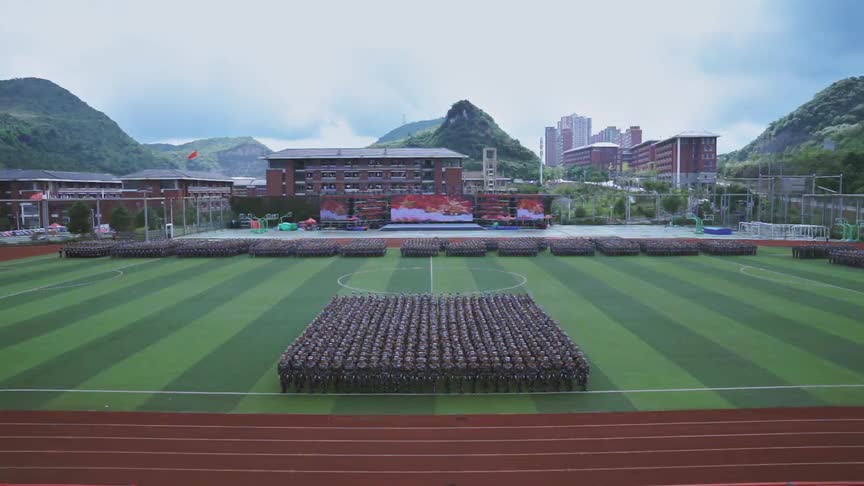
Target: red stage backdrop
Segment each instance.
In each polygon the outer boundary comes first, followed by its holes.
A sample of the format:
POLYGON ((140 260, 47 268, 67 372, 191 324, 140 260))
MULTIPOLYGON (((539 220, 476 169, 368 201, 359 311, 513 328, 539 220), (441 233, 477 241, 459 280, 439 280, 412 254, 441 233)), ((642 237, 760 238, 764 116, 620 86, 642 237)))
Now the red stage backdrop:
POLYGON ((391 196, 391 221, 396 222, 420 223, 427 222, 473 222, 473 203, 471 199, 459 197, 440 195, 404 195, 402 196, 391 196))
POLYGON ((327 197, 321 199, 320 210, 320 221, 332 221, 349 220, 349 212, 348 208, 349 200, 346 198, 325 198, 327 197))
POLYGON ((523 220, 544 220, 544 204, 543 197, 531 197, 519 196, 517 206, 517 212, 516 219, 523 220))

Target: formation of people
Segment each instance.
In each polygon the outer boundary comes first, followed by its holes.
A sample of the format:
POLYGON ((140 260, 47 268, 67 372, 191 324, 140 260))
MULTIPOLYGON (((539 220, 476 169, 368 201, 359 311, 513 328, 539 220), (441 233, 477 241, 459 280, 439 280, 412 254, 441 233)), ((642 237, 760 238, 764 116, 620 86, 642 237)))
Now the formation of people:
POLYGON ((625 239, 617 237, 604 237, 602 238, 594 238, 593 240, 598 250, 605 255, 610 256, 624 256, 639 255, 641 249, 639 244, 637 241, 625 239))
POLYGON ((369 257, 380 257, 386 255, 387 243, 385 239, 377 238, 359 238, 350 241, 341 246, 341 252, 342 256, 369 257))
POLYGON ((549 244, 549 249, 552 254, 558 256, 593 256, 595 253, 595 245, 591 240, 583 238, 563 238, 551 240, 549 244))
POLYGON ((829 253, 829 261, 830 263, 862 268, 864 268, 864 250, 856 249, 852 250, 834 250, 829 253))
POLYGON ((281 356, 277 370, 283 393, 292 390, 302 392, 433 392, 456 393, 506 391, 559 391, 587 387, 591 367, 586 357, 557 324, 527 294, 440 295, 426 294, 402 295, 355 295, 335 297, 281 356))
POLYGON ((757 246, 754 244, 731 240, 703 240, 698 243, 699 250, 710 255, 726 256, 747 255, 757 255, 757 246))
POLYGON ((446 252, 446 256, 485 256, 487 250, 487 246, 485 240, 475 239, 470 239, 456 242, 452 242, 447 245, 446 252))

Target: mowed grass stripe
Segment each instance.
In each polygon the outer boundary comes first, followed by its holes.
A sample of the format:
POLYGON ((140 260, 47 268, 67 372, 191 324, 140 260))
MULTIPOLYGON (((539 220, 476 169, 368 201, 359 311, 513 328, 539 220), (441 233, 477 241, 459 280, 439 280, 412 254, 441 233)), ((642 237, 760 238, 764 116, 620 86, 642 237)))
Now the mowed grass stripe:
MULTIPOLYGON (((573 294, 564 282, 547 273, 535 258, 511 257, 507 259, 508 270, 519 273, 528 278, 530 290, 535 299, 562 327, 576 344, 583 348, 591 361, 592 371, 590 385, 592 389, 617 389, 622 387, 622 383, 617 381, 614 376, 617 364, 612 355, 603 352, 605 339, 608 335, 617 336, 620 329, 613 323, 609 322, 588 303, 580 300, 578 296, 573 294), (573 307, 578 307, 582 315, 577 316, 572 313, 573 307), (594 332, 607 325, 607 331, 602 333, 594 332)), ((634 410, 638 408, 632 402, 622 395, 597 395, 598 400, 591 399, 587 403, 583 396, 570 396, 573 400, 573 410, 603 409, 616 410, 634 410)), ((550 400, 545 396, 531 397, 538 412, 560 410, 560 404, 550 400)), ((621 335, 621 346, 626 349, 629 344, 635 344, 637 349, 629 348, 633 352, 638 352, 639 343, 621 335)), ((656 357, 662 359, 660 356, 652 355, 649 359, 656 357)))
POLYGON ((23 293, 0 300, 0 304, 3 308, 3 315, 6 319, 0 323, 0 327, 13 324, 21 320, 34 317, 34 310, 40 313, 50 312, 81 299, 88 299, 96 293, 110 289, 116 284, 127 281, 132 277, 160 266, 156 260, 148 260, 139 265, 122 268, 121 272, 103 272, 73 280, 59 285, 46 287, 41 290, 23 293))
POLYGON ((78 322, 98 313, 116 306, 118 302, 125 302, 136 299, 144 291, 155 288, 160 288, 171 283, 176 277, 177 272, 183 271, 183 267, 179 268, 158 261, 128 269, 129 273, 120 278, 101 284, 97 283, 89 286, 72 289, 66 294, 55 295, 45 302, 41 302, 38 309, 42 311, 34 315, 32 309, 36 306, 30 305, 22 312, 21 307, 3 313, 8 319, 0 328, 0 350, 78 322))
MULTIPOLYGON (((210 308, 230 299, 236 292, 236 288, 243 288, 266 276, 270 270, 264 265, 250 267, 248 257, 234 257, 231 262, 210 273, 206 279, 197 279, 190 273, 187 280, 194 280, 194 290, 184 292, 178 289, 175 293, 181 300, 166 303, 156 308, 156 312, 147 314, 101 336, 3 381, 1 386, 11 388, 29 387, 36 388, 74 388, 117 362, 139 350, 172 334, 202 313, 202 309, 210 308)), ((31 399, 40 405, 53 398, 52 394, 41 394, 31 399)), ((210 264, 220 265, 216 261, 210 264)))
MULTIPOLYGON (((807 351, 814 355, 864 376, 864 362, 861 345, 854 341, 825 331, 820 326, 828 326, 832 323, 844 320, 842 316, 832 316, 830 310, 809 309, 792 301, 767 301, 762 296, 759 302, 750 302, 754 293, 746 291, 747 285, 728 284, 722 279, 715 280, 704 273, 694 270, 689 263, 685 266, 669 267, 657 267, 658 271, 643 270, 643 277, 678 289, 684 295, 696 299, 701 306, 726 316, 756 330, 772 336, 783 342, 807 351), (787 309, 801 307, 794 319, 785 317, 787 309), (698 293, 691 291, 694 285, 702 286, 698 293)), ((741 274, 740 279, 745 280, 749 278, 741 274)), ((633 270, 636 275, 639 268, 633 270)))
MULTIPOLYGON (((139 289, 140 293, 134 300, 123 302, 115 302, 107 301, 110 305, 70 325, 65 326, 4 349, 0 356, 0 382, 25 371, 79 346, 83 346, 143 316, 157 311, 160 307, 176 302, 182 301, 185 295, 193 295, 192 289, 184 284, 182 277, 184 269, 189 270, 190 266, 177 264, 162 270, 167 273, 174 274, 169 283, 157 280, 149 282, 147 286, 139 289)), ((202 261, 194 264, 203 266, 206 262, 202 261)), ((220 268, 218 264, 212 267, 214 271, 220 268)), ((56 315, 55 319, 62 319, 62 315, 56 315)))
MULTIPOLYGON (((610 274, 608 265, 614 257, 596 257, 592 259, 581 259, 576 266, 571 259, 563 259, 569 270, 579 274, 575 281, 578 288, 595 306, 640 337, 644 341, 699 380, 706 387, 732 387, 745 385, 739 377, 747 377, 754 384, 783 384, 782 379, 715 342, 697 333, 687 326, 659 312, 641 300, 641 295, 635 291, 627 292, 629 280, 610 274)), ((762 403, 759 397, 752 397, 733 392, 717 392, 733 405, 744 407, 759 407, 762 403)), ((810 396, 802 392, 801 401, 806 403, 810 396)))
MULTIPOLYGON (((385 290, 391 274, 398 261, 398 255, 394 255, 394 250, 390 248, 384 257, 364 258, 361 266, 356 269, 353 274, 342 279, 343 283, 363 290, 354 290, 340 286, 338 292, 341 295, 349 295, 353 293, 372 292, 381 292, 385 290)), ((346 272, 341 275, 347 275, 351 272, 346 272)))
MULTIPOLYGON (((97 275, 129 264, 129 262, 119 261, 108 258, 102 258, 95 260, 88 260, 84 262, 75 261, 70 264, 65 260, 58 262, 58 266, 55 271, 46 270, 38 275, 25 275, 11 276, 0 274, 0 297, 47 286, 69 285, 78 280, 97 275)), ((17 305, 8 303, 10 297, 0 300, 5 305, 17 305)))
POLYGON ((782 273, 841 287, 845 287, 860 292, 864 292, 864 272, 851 267, 829 264, 827 259, 796 259, 791 256, 791 249, 785 249, 789 252, 781 257, 775 254, 748 256, 745 260, 737 257, 724 257, 718 256, 714 258, 744 265, 751 265, 782 273))
POLYGON ((744 319, 736 315, 728 315, 727 310, 737 308, 739 304, 721 296, 710 295, 710 281, 696 282, 666 276, 675 274, 676 266, 674 261, 654 262, 644 259, 632 259, 626 262, 609 258, 602 260, 617 277, 612 284, 621 285, 621 290, 629 290, 647 305, 688 327, 707 338, 720 344, 775 375, 788 384, 800 384, 855 383, 861 381, 861 376, 818 355, 791 344, 782 338, 766 333, 750 319, 744 319))
MULTIPOLYGON (((471 260, 474 264, 471 272, 478 289, 482 291, 505 289, 508 292, 527 292, 526 287, 511 288, 521 283, 522 279, 516 276, 511 274, 511 270, 506 269, 502 263, 502 257, 498 256, 495 252, 488 252, 486 257, 471 260)), ((518 257, 503 257, 504 258, 520 258, 518 257)))
POLYGON ((733 261, 707 256, 709 257, 691 260, 689 264, 699 268, 706 272, 711 272, 719 278, 729 281, 738 281, 741 285, 761 293, 800 303, 815 308, 831 309, 832 313, 841 315, 853 320, 861 320, 861 302, 864 296, 846 290, 817 285, 776 274, 767 273, 757 269, 747 268, 742 271, 740 267, 736 268, 736 264, 747 266, 747 260, 733 261), (748 279, 741 279, 740 275, 747 275, 748 279))
MULTIPOLYGON (((256 258, 251 260, 247 273, 262 265, 271 270, 266 277, 247 287, 239 288, 235 296, 213 307, 201 309, 202 313, 175 333, 131 355, 81 384, 80 389, 117 389, 132 388, 142 390, 161 390, 178 377, 269 309, 268 302, 275 302, 288 290, 284 284, 304 281, 294 278, 296 270, 307 271, 297 260, 256 258)), ((48 406, 60 409, 70 395, 63 395, 48 406)), ((130 404, 135 408, 150 397, 136 394, 137 401, 130 404)))
POLYGON ((0 265, 0 277, 2 277, 2 281, 0 281, 0 291, 3 291, 3 286, 10 283, 10 279, 27 278, 25 279, 37 280, 41 278, 59 275, 63 273, 94 266, 100 263, 104 263, 113 261, 109 258, 81 259, 60 259, 56 255, 50 258, 44 258, 39 261, 24 264, 22 263, 6 266, 0 265))
POLYGON ((433 258, 434 270, 434 284, 436 293, 463 293, 474 292, 485 289, 477 285, 473 268, 477 267, 481 263, 480 259, 467 257, 439 257, 433 258))
POLYGON ((856 303, 846 303, 815 294, 808 289, 779 282, 768 281, 743 274, 724 262, 715 260, 701 262, 690 260, 681 263, 681 269, 691 270, 691 278, 710 278, 719 283, 726 282, 732 285, 718 285, 715 289, 740 300, 749 301, 754 295, 759 297, 758 307, 778 316, 813 328, 815 332, 828 333, 845 340, 860 344, 864 342, 864 321, 860 318, 864 312, 864 301, 860 300, 856 303))
MULTIPOLYGON (((706 386, 699 379, 653 347, 590 299, 592 297, 581 290, 581 285, 592 285, 594 276, 587 277, 571 270, 568 265, 583 265, 583 259, 574 257, 564 264, 557 257, 547 254, 529 260, 544 272, 536 277, 533 272, 526 274, 532 294, 548 313, 560 323, 576 343, 583 347, 591 363, 590 388, 594 390, 614 389, 675 388, 700 388, 706 386), (603 384, 604 377, 609 384, 603 384)), ((621 395, 638 410, 651 410, 659 408, 728 408, 732 404, 714 392, 669 396, 665 397, 651 394, 621 395)), ((567 411, 561 408, 566 401, 560 397, 534 397, 540 411, 567 411)), ((578 400, 595 400, 578 396, 578 400)), ((618 406, 613 410, 624 410, 618 406)))
MULTIPOLYGON (((296 272, 285 274, 281 299, 260 304, 267 306, 266 311, 260 314, 228 339, 224 341, 163 388, 167 390, 250 391, 264 373, 271 372, 274 384, 278 384, 275 366, 284 349, 302 332, 338 290, 337 277, 362 266, 363 259, 356 259, 333 257, 323 258, 301 259, 294 268, 296 272)), ((198 405, 196 399, 186 403, 184 397, 175 397, 169 401, 167 396, 162 395, 153 397, 141 406, 141 410, 159 410, 163 409, 180 410, 195 410, 198 405)), ((228 412, 234 409, 241 400, 243 396, 221 396, 208 405, 208 410, 228 412)))

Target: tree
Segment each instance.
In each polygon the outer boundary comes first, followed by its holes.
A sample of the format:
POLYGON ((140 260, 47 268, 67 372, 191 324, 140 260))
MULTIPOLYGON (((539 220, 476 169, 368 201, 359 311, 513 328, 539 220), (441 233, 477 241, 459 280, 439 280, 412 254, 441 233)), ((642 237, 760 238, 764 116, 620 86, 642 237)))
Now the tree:
POLYGON ((9 207, 5 204, 0 204, 0 231, 6 231, 11 229, 11 224, 9 218, 9 207))
POLYGON ((110 217, 110 224, 113 229, 118 232, 125 232, 131 230, 132 222, 132 217, 128 210, 124 206, 119 206, 112 211, 110 217))
POLYGON ((80 200, 71 206, 68 213, 70 220, 68 227, 69 232, 73 234, 77 234, 81 235, 91 233, 93 229, 90 208, 80 200))
POLYGON ((685 205, 683 197, 679 195, 669 195, 662 198, 662 208, 671 214, 674 215, 685 205))

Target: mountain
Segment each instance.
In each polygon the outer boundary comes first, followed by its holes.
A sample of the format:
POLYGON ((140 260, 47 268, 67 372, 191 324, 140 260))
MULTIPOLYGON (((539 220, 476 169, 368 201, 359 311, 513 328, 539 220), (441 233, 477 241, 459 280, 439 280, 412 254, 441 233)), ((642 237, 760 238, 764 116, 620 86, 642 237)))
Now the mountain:
POLYGON ((399 140, 416 134, 420 132, 435 130, 442 124, 445 119, 443 117, 431 120, 426 120, 408 123, 394 129, 389 132, 377 140, 375 144, 382 144, 399 140))
POLYGON ((512 138, 500 128, 491 116, 467 100, 460 100, 449 109, 440 126, 434 130, 425 130, 398 140, 372 145, 380 147, 444 147, 468 155, 470 160, 466 161, 465 168, 469 170, 481 170, 482 150, 485 147, 497 147, 500 174, 508 177, 535 180, 539 177, 539 158, 535 153, 521 145, 519 141, 512 138))
POLYGON ((270 149, 252 137, 221 137, 198 140, 180 145, 176 145, 160 143, 156 144, 146 144, 144 145, 158 157, 164 159, 181 168, 191 170, 217 172, 231 176, 264 177, 267 165, 266 161, 260 160, 262 156, 272 153, 270 149), (198 157, 188 161, 187 156, 195 150, 198 150, 198 157))
POLYGON ((172 167, 171 162, 157 157, 126 134, 116 123, 103 113, 94 109, 65 89, 48 80, 35 78, 0 80, 0 167, 30 169, 44 169, 99 172, 123 174, 143 169, 172 167))
POLYGON ((864 76, 848 78, 835 82, 789 114, 771 123, 766 130, 750 143, 741 149, 722 156, 718 160, 721 174, 731 177, 752 177, 759 173, 760 166, 764 174, 771 167, 775 173, 782 163, 783 174, 844 174, 844 192, 864 192, 864 76))

